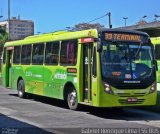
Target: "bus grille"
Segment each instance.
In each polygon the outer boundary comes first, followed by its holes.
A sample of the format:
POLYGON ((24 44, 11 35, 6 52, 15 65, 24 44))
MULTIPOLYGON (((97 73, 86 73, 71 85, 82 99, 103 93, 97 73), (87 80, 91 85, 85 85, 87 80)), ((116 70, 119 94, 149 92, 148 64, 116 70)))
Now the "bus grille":
POLYGON ((141 104, 146 100, 144 99, 139 99, 135 102, 128 102, 127 99, 119 99, 119 103, 122 104, 141 104))
POLYGON ((133 93, 135 94, 127 93, 117 93, 118 96, 123 97, 142 97, 147 93, 133 93))

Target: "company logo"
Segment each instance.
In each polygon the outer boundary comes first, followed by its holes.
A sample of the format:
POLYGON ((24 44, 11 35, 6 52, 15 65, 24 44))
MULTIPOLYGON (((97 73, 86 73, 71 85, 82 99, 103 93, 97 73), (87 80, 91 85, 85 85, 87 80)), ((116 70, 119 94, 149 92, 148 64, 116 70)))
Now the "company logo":
POLYGON ((56 73, 54 76, 55 79, 61 79, 66 80, 67 78, 67 74, 65 73, 56 73))

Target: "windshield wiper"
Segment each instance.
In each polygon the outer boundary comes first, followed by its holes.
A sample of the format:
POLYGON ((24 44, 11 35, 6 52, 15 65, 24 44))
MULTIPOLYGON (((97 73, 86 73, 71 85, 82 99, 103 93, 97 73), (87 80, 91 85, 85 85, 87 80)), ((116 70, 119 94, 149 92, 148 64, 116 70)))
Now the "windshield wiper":
POLYGON ((135 55, 134 54, 134 58, 135 60, 140 51, 142 47, 142 43, 141 41, 138 49, 135 55))

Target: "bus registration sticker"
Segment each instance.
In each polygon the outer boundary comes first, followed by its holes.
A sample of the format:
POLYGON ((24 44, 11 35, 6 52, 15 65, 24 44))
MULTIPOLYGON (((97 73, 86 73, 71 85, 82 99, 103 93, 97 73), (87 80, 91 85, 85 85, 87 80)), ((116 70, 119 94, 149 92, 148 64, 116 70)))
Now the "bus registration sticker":
POLYGON ((125 74, 125 78, 127 79, 131 79, 131 75, 129 74, 125 74))
POLYGON ((131 103, 129 102, 137 102, 139 100, 136 98, 128 98, 127 101, 127 102, 131 103))

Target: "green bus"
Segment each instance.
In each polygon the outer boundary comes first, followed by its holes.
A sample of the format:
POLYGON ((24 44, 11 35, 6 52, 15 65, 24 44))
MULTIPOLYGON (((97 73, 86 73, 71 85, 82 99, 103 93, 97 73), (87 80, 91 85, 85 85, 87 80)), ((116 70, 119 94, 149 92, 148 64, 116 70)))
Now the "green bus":
POLYGON ((153 50, 154 50, 149 37, 146 33, 135 31, 130 31, 107 29, 97 31, 96 29, 88 29, 90 30, 76 31, 62 31, 28 37, 22 40, 7 42, 4 46, 2 66, 2 82, 5 87, 9 87, 18 91, 18 96, 22 98, 26 96, 27 93, 59 99, 66 101, 70 109, 75 110, 79 107, 79 104, 89 105, 96 107, 115 107, 138 106, 144 106, 155 105, 157 93, 156 86, 156 67, 153 50))
POLYGON ((152 36, 151 41, 153 44, 155 48, 155 58, 157 61, 157 68, 158 66, 157 73, 157 77, 156 75, 157 81, 157 90, 159 90, 160 92, 160 37, 153 37, 152 36))

